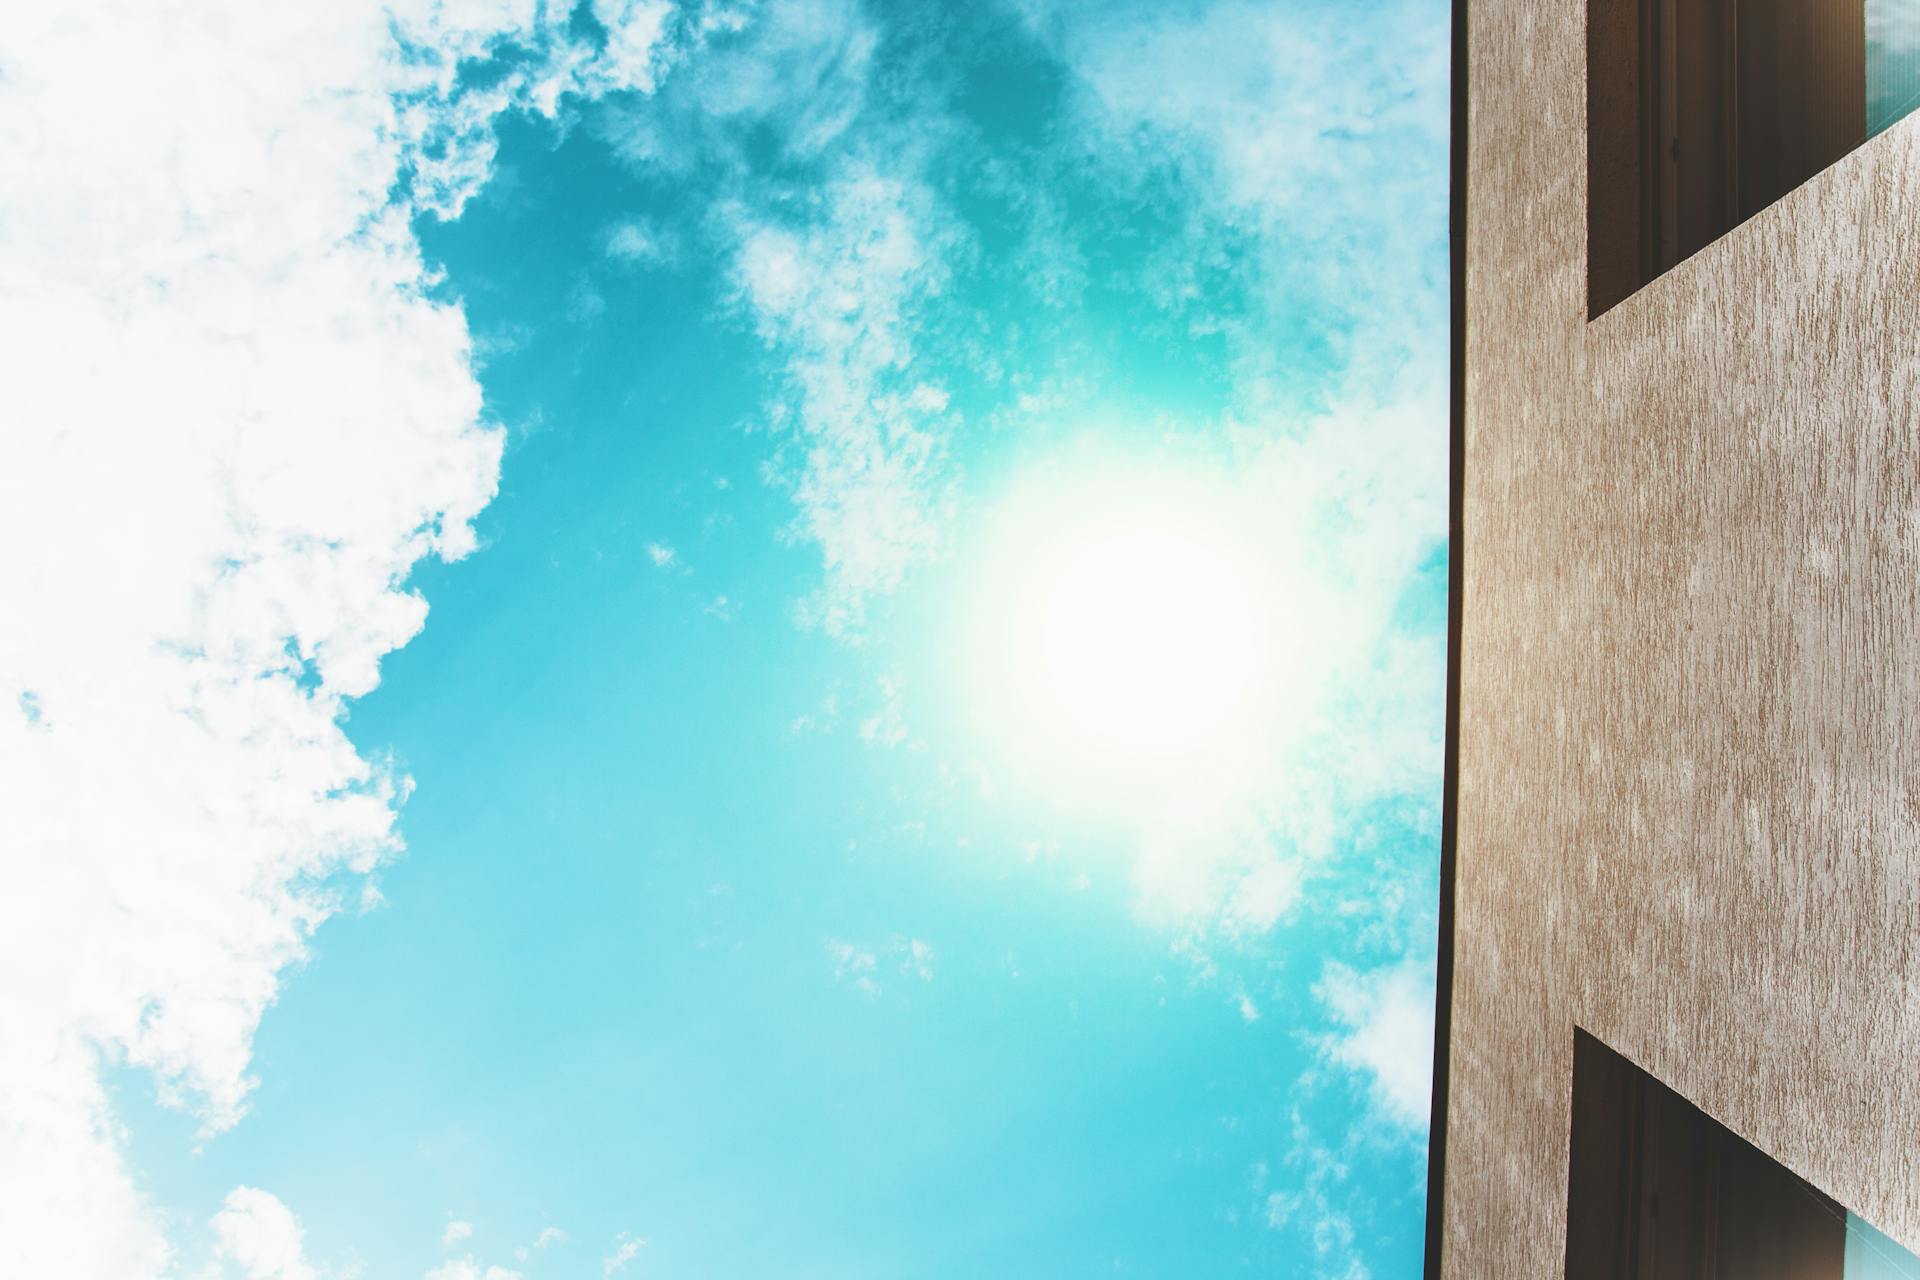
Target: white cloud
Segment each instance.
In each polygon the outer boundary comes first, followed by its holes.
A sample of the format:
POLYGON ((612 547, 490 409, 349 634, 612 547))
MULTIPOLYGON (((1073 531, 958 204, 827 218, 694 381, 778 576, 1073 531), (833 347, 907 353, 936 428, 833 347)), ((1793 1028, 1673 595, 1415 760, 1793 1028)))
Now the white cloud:
POLYGON ((1920 0, 1879 0, 1865 6, 1866 38, 1869 49, 1888 57, 1906 57, 1920 51, 1920 0))
POLYGON ((636 166, 681 174, 700 162, 720 162, 745 171, 752 166, 745 153, 772 143, 786 160, 804 163, 816 159, 841 138, 865 106, 878 34, 857 0, 783 0, 778 4, 717 4, 684 16, 684 70, 664 85, 660 101, 642 110, 613 110, 609 135, 616 148, 636 166))
POLYGON ((648 1243, 644 1239, 621 1236, 611 1254, 602 1261, 603 1277, 610 1277, 623 1270, 638 1256, 640 1251, 648 1243))
MULTIPOLYGON (((1230 938, 1253 936, 1269 930, 1299 899, 1303 874, 1301 853, 1276 845, 1271 829, 1246 815, 1260 800, 1257 780, 1193 806, 1153 812, 1140 830, 1132 875, 1138 909, 1148 921, 1197 937, 1218 933, 1230 938)), ((1284 761, 1284 753, 1274 751, 1275 765, 1284 761)), ((1297 828, 1299 814, 1284 815, 1297 828)))
POLYGON ((863 721, 859 731, 862 742, 868 746, 891 749, 907 741, 908 733, 902 706, 904 679, 897 672, 879 676, 876 682, 880 696, 879 707, 863 721))
POLYGON ((667 0, 592 0, 592 13, 607 32, 606 45, 591 56, 576 54, 576 83, 567 87, 596 96, 623 89, 654 89, 667 45, 666 28, 674 6, 667 0))
POLYGON ((951 233, 934 194, 922 183, 852 163, 814 195, 807 220, 796 225, 735 210, 730 221, 739 245, 734 274, 739 293, 763 340, 784 356, 794 398, 775 417, 792 435, 797 458, 774 467, 774 474, 791 485, 800 513, 797 530, 821 548, 828 581, 802 615, 839 634, 858 632, 869 597, 895 590, 915 566, 939 552, 951 510, 952 473, 945 448, 952 428, 946 391, 914 373, 913 322, 919 309, 939 296, 947 277, 945 258, 951 233))
POLYGON ((1325 1041, 1323 1049, 1336 1063, 1367 1075, 1377 1105, 1393 1122, 1423 1133, 1429 1121, 1434 1033, 1433 973, 1429 966, 1409 961, 1363 974, 1336 963, 1328 965, 1315 993, 1345 1030, 1325 1041))
MULTIPOLYGON (((496 1265, 482 1264, 471 1253, 443 1262, 425 1274, 424 1280, 526 1280, 520 1272, 496 1265)), ((447 1249, 471 1240, 474 1234, 473 1224, 463 1220, 448 1221, 442 1236, 442 1246, 447 1249)), ((565 1237, 556 1228, 546 1228, 531 1246, 538 1249, 565 1237)), ((516 1259, 525 1262, 530 1254, 529 1247, 523 1246, 514 1250, 516 1259)))
POLYGON ((304 1258, 302 1232, 292 1212, 273 1195, 253 1188, 239 1187, 228 1194, 222 1208, 212 1220, 216 1259, 236 1269, 240 1280, 317 1280, 318 1273, 304 1258))
POLYGON ((1256 1218, 1270 1230, 1295 1233, 1310 1250, 1311 1272, 1302 1264, 1296 1274, 1320 1280, 1368 1280, 1371 1272, 1358 1254, 1359 1236, 1343 1192, 1351 1171, 1341 1154, 1317 1142, 1298 1110, 1291 1117, 1289 1147, 1283 1163, 1288 1173, 1287 1190, 1267 1191, 1271 1169, 1264 1161, 1255 1167, 1252 1188, 1256 1201, 1256 1218))
POLYGON ((1401 0, 1358 14, 1340 7, 1280 7, 1242 0, 1173 7, 1134 3, 1089 5, 1072 0, 1027 0, 1031 18, 1068 61, 1082 89, 1083 122, 1105 135, 1122 164, 1174 163, 1199 216, 1168 253, 1160 285, 1170 306, 1193 296, 1191 274, 1219 261, 1210 249, 1228 234, 1247 236, 1255 252, 1234 271, 1257 303, 1245 327, 1228 332, 1239 348, 1241 392, 1257 391, 1312 341, 1273 343, 1273 317, 1311 308, 1315 326, 1337 327, 1343 319, 1362 322, 1338 343, 1354 385, 1390 376, 1411 351, 1437 362, 1444 351, 1449 29, 1447 7, 1432 0, 1401 0))
POLYGON ((517 1261, 526 1262, 532 1253, 554 1245, 564 1243, 567 1237, 565 1232, 559 1228, 550 1226, 542 1229, 531 1244, 517 1247, 513 1252, 517 1261))
POLYGON ((931 982, 935 975, 935 949, 923 939, 895 936, 881 947, 873 948, 838 939, 829 939, 824 946, 833 963, 834 977, 869 997, 878 996, 883 989, 878 977, 883 956, 891 969, 903 977, 925 982, 931 982))
POLYGON ((932 981, 934 974, 934 952, 931 945, 918 938, 905 941, 900 951, 902 972, 923 981, 932 981))
POLYGON ((669 231, 647 220, 631 219, 614 226, 607 234, 606 254, 617 262, 635 266, 651 266, 669 264, 679 257, 681 250, 678 238, 669 231))
POLYGON ((564 312, 567 319, 573 323, 587 325, 596 321, 604 314, 606 306, 605 297, 583 276, 568 294, 564 312))
POLYGON ((836 980, 847 982, 863 994, 870 996, 878 994, 880 987, 875 978, 877 959, 875 953, 844 940, 830 939, 825 943, 825 950, 833 962, 833 972, 836 980))
MULTIPOLYGON (((579 46, 532 1, 282 4, 99 2, 0 8, 0 349, 8 353, 0 450, 1 691, 19 713, 0 717, 0 807, 11 835, 0 917, 0 1272, 111 1278, 164 1273, 173 1255, 161 1223, 137 1191, 98 1072, 104 1059, 148 1070, 166 1101, 192 1107, 211 1131, 235 1124, 247 1103, 252 1033, 286 969, 342 896, 336 878, 365 871, 398 848, 392 811, 407 782, 357 753, 339 726, 346 701, 375 687, 381 658, 420 629, 427 605, 402 584, 421 557, 458 558, 475 546, 470 521, 493 495, 502 439, 483 422, 462 313, 428 296, 430 277, 408 225, 413 208, 456 211, 489 172, 493 118, 512 105, 554 111, 564 94, 647 86, 661 6, 599 7, 620 26, 606 56, 579 46), (483 94, 457 89, 454 66, 506 36, 540 52, 483 94)), ((273 1211, 246 1196, 223 1211, 232 1249, 265 1249, 273 1211)))
POLYGON ((832 733, 837 726, 840 718, 840 701, 838 693, 830 693, 823 697, 817 709, 799 714, 789 722, 789 733, 796 736, 814 733, 832 733))
POLYGON ((469 1256, 446 1262, 425 1273, 424 1280, 526 1280, 522 1273, 495 1265, 482 1265, 469 1256))
POLYGON ((677 553, 674 548, 669 545, 658 542, 648 542, 645 548, 648 558, 656 568, 666 568, 674 564, 677 559, 677 553))

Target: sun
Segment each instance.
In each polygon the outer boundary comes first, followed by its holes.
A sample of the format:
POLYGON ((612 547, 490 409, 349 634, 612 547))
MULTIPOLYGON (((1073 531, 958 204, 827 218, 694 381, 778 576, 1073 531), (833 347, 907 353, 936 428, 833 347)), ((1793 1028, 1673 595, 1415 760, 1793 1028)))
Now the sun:
POLYGON ((1186 785, 1198 776, 1231 767, 1261 711, 1279 640, 1269 578, 1229 485, 1215 477, 1170 468, 1136 467, 1023 486, 1001 510, 975 589, 971 640, 974 701, 991 734, 1019 769, 1054 786, 1090 783, 1138 787, 1186 785))

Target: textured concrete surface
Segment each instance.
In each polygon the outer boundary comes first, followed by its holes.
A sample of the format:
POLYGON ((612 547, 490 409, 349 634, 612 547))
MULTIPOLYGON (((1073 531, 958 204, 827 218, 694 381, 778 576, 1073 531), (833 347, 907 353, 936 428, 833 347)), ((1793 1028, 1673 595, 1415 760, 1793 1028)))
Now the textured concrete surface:
POLYGON ((1910 119, 1590 324, 1585 300, 1585 0, 1471 0, 1465 572, 1456 973, 1444 1268, 1456 1280, 1562 1275, 1572 1027, 1580 1023, 1776 1158, 1911 1247, 1920 1246, 1920 414, 1920 120, 1910 119))

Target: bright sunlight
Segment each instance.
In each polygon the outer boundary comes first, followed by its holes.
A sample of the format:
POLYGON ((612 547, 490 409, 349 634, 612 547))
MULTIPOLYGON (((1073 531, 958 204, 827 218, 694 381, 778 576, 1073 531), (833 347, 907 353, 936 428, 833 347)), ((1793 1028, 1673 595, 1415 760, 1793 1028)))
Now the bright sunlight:
POLYGON ((1282 664, 1270 581, 1227 487, 1203 475, 1136 466, 1061 483, 1034 483, 1016 492, 1000 514, 975 597, 972 649, 978 707, 1004 751, 1051 786, 1183 786, 1202 775, 1231 771, 1265 705, 1270 673, 1282 664))

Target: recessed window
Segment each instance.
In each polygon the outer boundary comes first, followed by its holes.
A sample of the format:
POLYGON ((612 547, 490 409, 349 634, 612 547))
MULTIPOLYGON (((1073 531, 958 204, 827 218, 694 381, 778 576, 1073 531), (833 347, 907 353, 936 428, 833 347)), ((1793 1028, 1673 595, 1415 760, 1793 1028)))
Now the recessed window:
POLYGON ((1589 309, 1596 316, 1769 205, 1911 111, 1920 99, 1920 0, 1590 0, 1588 29, 1589 309))
POLYGON ((1920 1280, 1920 1260, 1584 1031, 1575 1031, 1566 1280, 1920 1280))

